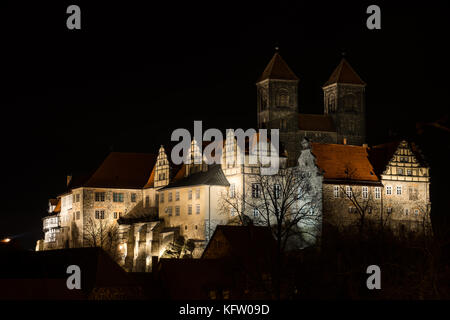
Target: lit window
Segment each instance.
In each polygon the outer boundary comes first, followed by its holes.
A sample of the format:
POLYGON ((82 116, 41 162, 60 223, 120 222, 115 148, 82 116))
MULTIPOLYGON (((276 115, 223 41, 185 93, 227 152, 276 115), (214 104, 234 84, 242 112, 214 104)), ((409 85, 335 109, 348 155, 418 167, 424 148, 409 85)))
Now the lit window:
POLYGON ((180 195, 179 191, 176 191, 175 194, 175 200, 178 201, 180 200, 180 195))
POLYGON ((192 190, 189 190, 188 193, 188 200, 191 200, 192 198, 192 190))
POLYGON ((136 193, 131 193, 131 202, 136 202, 136 193))
POLYGON ((369 198, 368 197, 368 188, 367 186, 363 186, 362 189, 362 197, 365 199, 369 198))
POLYGON ((397 195, 401 195, 402 193, 402 187, 401 186, 397 186, 396 189, 396 193, 397 195))
POLYGON ((95 192, 95 201, 98 202, 104 202, 105 200, 105 192, 95 192))
POLYGON ((259 198, 260 196, 259 184, 255 183, 253 183, 252 186, 252 197, 255 198, 259 198))
POLYGON ((188 206, 188 215, 191 215, 192 213, 192 206, 190 203, 188 206))
POLYGON ((235 196, 235 184, 231 184, 230 186, 229 193, 230 198, 234 198, 235 196))
POLYGON ((259 218, 260 213, 258 208, 253 208, 253 214, 254 218, 259 218))
POLYGON ((230 211, 230 216, 232 217, 236 216, 237 213, 235 208, 231 208, 230 211))
POLYGON ((105 211, 103 210, 96 210, 95 213, 95 218, 98 219, 104 219, 105 217, 105 211))
POLYGON ((350 186, 346 186, 346 193, 347 197, 352 197, 352 188, 350 186))
POLYGON ((419 210, 417 209, 414 210, 415 215, 418 215, 419 214, 419 210))
POLYGON ((196 199, 200 199, 200 189, 196 189, 196 199))
POLYGON ((375 187, 375 197, 376 199, 380 199, 381 197, 381 188, 379 187, 375 187))
POLYGON ((123 202, 124 200, 124 194, 122 193, 113 193, 113 202, 123 202))
POLYGON ((386 195, 392 195, 392 187, 391 186, 387 186, 386 189, 386 195))
POLYGON ((334 186, 333 190, 334 192, 334 197, 337 198, 339 197, 339 186, 334 186))
POLYGON ((390 207, 387 208, 387 213, 390 214, 392 213, 392 208, 390 207))
POLYGON ((200 214, 200 204, 196 204, 196 214, 200 214))

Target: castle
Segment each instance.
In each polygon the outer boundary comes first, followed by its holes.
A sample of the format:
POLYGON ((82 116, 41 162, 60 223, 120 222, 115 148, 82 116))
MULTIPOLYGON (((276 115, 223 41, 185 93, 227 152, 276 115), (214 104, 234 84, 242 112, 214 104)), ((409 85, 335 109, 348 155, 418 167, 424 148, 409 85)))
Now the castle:
MULTIPOLYGON (((324 85, 324 113, 320 115, 298 113, 298 78, 277 51, 256 83, 258 128, 280 129, 280 160, 284 167, 298 167, 310 184, 307 197, 315 199, 316 236, 321 237, 322 225, 331 225, 339 228, 354 224, 363 219, 390 227, 400 235, 406 232, 431 232, 430 215, 430 170, 414 142, 398 141, 370 147, 365 143, 365 84, 345 59, 341 61, 324 85)), ((112 152, 94 173, 85 177, 68 177, 67 192, 49 201, 49 213, 43 220, 44 239, 37 242, 36 250, 89 246, 111 246, 118 252, 117 261, 128 271, 150 271, 155 262, 180 235, 189 240, 190 254, 194 257, 200 256, 216 226, 235 222, 237 213, 234 208, 224 208, 222 197, 235 198, 238 194, 261 200, 261 189, 255 181, 260 166, 248 162, 247 157, 243 164, 226 161, 240 152, 231 137, 223 142, 223 160, 221 164, 193 164, 173 165, 166 149, 162 145, 156 155, 112 152)), ((254 207, 249 215, 257 221, 260 212, 254 207)), ((193 142, 190 153, 197 153, 193 142)), ((274 194, 279 193, 279 187, 274 186, 274 194)))

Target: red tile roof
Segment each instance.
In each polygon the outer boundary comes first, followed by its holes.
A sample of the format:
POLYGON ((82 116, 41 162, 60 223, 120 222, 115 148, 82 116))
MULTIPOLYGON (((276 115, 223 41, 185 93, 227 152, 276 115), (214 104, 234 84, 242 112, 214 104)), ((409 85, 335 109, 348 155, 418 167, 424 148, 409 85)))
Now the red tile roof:
POLYGON ((298 80, 298 78, 279 54, 280 53, 275 53, 274 55, 266 67, 264 71, 258 80, 258 82, 268 79, 294 80, 298 80))
POLYGON ((53 213, 59 213, 61 210, 61 198, 58 198, 58 201, 53 211, 53 213))
POLYGON ((324 87, 335 83, 354 84, 365 85, 365 83, 354 70, 346 60, 347 59, 343 58, 339 64, 333 72, 327 82, 323 85, 324 87))
POLYGON ((334 132, 336 131, 332 117, 328 115, 308 114, 299 114, 298 121, 298 125, 300 130, 313 131, 319 131, 334 132))
POLYGON ((350 180, 355 181, 367 181, 378 182, 379 180, 368 158, 367 147, 335 144, 329 144, 311 143, 312 147, 312 152, 316 158, 316 163, 324 172, 324 179, 350 180))
POLYGON ((89 187, 123 188, 126 189, 140 189, 147 185, 151 179, 151 174, 156 162, 157 155, 140 153, 131 153, 111 152, 100 166, 88 179, 82 186, 89 187))

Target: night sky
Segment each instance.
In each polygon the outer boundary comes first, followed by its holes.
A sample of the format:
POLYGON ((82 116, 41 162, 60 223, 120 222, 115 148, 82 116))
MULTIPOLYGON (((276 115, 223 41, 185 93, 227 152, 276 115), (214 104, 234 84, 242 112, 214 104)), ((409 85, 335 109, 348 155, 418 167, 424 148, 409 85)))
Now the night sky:
POLYGON ((0 6, 1 72, 2 83, 0 90, 2 153, 2 204, 0 208, 0 236, 20 236, 26 248, 34 248, 35 241, 43 236, 41 218, 45 215, 49 197, 55 197, 64 190, 66 175, 85 171, 100 163, 110 150, 156 153, 160 144, 168 144, 172 130, 180 127, 191 129, 195 120, 203 120, 204 128, 256 128, 256 97, 255 82, 274 53, 274 47, 279 46, 281 55, 300 79, 299 110, 305 113, 321 113, 323 109, 321 88, 341 59, 342 52, 367 85, 366 96, 369 145, 411 134, 417 121, 433 121, 448 113, 449 37, 449 1, 406 2, 392 3, 376 1, 295 1, 295 5, 254 3, 250 4, 212 1, 201 3, 196 1, 149 3, 125 1, 120 2, 94 1, 35 1, 24 2, 1 0, 0 6), (381 7, 382 30, 366 29, 366 7, 375 3, 381 7), (81 7, 81 30, 67 30, 66 25, 66 7, 74 3, 81 7))

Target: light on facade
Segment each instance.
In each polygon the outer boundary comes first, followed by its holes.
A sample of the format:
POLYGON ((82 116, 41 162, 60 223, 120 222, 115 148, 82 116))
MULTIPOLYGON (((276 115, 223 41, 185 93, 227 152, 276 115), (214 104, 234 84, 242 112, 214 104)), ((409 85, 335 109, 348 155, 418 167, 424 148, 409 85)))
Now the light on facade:
POLYGON ((1 242, 6 243, 10 242, 12 240, 10 238, 6 238, 2 240, 1 241, 1 242))

